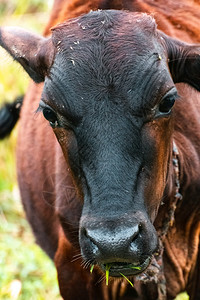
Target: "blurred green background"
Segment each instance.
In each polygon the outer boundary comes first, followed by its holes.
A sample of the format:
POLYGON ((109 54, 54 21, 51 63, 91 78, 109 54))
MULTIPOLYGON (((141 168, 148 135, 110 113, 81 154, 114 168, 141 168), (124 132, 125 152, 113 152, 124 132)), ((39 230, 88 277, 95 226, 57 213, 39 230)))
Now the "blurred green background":
MULTIPOLYGON (((40 248, 34 242, 34 238, 25 217, 22 207, 16 181, 15 158, 15 150, 17 131, 17 127, 10 136, 0 143, 0 300, 6 300, 10 299, 19 300, 49 300, 60 299, 59 294, 56 276, 56 272, 53 264, 40 248)), ((6 25, 19 26, 41 34, 48 19, 48 13, 52 6, 52 1, 34 0, 0 0, 0 26, 6 25)), ((15 97, 20 95, 25 92, 29 82, 28 77, 19 65, 12 60, 3 49, 0 49, 0 105, 6 101, 12 101, 15 97)), ((185 293, 176 298, 176 300, 188 300, 189 298, 185 293)))
MULTIPOLYGON (((15 149, 17 128, 12 132, 11 136, 0 143, 0 299, 39 300, 48 300, 60 299, 59 294, 56 276, 56 271, 52 262, 34 242, 34 238, 24 215, 17 186, 15 164, 15 149)), ((6 25, 19 26, 36 32, 41 33, 48 19, 48 12, 51 8, 52 2, 40 0, 0 0, 0 26, 6 25)), ((1 48, 0 51, 0 105, 5 101, 12 101, 15 97, 24 93, 29 83, 29 78, 18 64, 14 62, 1 48)))

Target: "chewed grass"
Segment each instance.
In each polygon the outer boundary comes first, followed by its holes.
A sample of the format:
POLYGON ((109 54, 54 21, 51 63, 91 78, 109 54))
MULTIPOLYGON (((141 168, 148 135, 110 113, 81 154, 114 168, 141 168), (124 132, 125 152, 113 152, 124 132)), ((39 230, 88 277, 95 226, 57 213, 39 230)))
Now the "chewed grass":
POLYGON ((106 264, 106 284, 108 287, 109 275, 109 271, 111 266, 112 265, 106 264))
MULTIPOLYGON (((106 284, 108 287, 109 279, 109 275, 110 269, 112 265, 110 264, 106 264, 106 284)), ((119 272, 120 275, 125 279, 126 279, 127 282, 133 287, 134 287, 133 284, 123 273, 119 272)), ((139 268, 138 266, 137 270, 139 268)))
POLYGON ((133 267, 135 266, 131 267, 130 268, 138 270, 141 270, 141 267, 133 267))
MULTIPOLYGON (((109 277, 110 269, 112 266, 112 264, 106 264, 105 267, 106 277, 105 275, 106 282, 106 286, 108 286, 109 282, 109 277)), ((189 295, 188 297, 187 293, 182 293, 178 295, 177 296, 174 300, 189 300, 189 295)), ((130 284, 133 289, 134 287, 134 285, 123 273, 119 272, 119 273, 121 276, 122 277, 130 284)), ((133 266, 131 267, 130 268, 138 270, 141 270, 141 267, 133 266)), ((94 265, 92 265, 90 269, 90 273, 92 273, 94 268, 94 265)))
POLYGON ((92 265, 90 269, 90 273, 92 273, 94 268, 94 265, 92 265))
POLYGON ((128 283, 133 287, 134 287, 133 283, 122 273, 120 273, 121 276, 125 278, 128 283))

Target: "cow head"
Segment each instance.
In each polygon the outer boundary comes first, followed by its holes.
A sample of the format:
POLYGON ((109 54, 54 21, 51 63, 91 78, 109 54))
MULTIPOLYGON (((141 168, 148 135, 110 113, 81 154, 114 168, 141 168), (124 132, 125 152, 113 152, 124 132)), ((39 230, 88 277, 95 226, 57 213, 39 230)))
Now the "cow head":
POLYGON ((174 40, 157 30, 154 19, 150 15, 109 10, 93 12, 62 24, 52 29, 52 37, 45 39, 18 29, 8 28, 1 28, 0 43, 24 68, 35 82, 45 81, 40 107, 53 129, 62 148, 65 158, 69 165, 76 185, 82 195, 83 205, 79 228, 79 239, 82 257, 92 263, 99 264, 103 270, 108 263, 111 267, 110 275, 119 277, 121 272, 126 275, 132 275, 143 271, 148 265, 151 257, 157 247, 157 235, 153 224, 166 186, 172 148, 173 118, 173 106, 177 98, 176 82, 186 82, 199 90, 200 84, 200 48, 196 45, 190 45, 174 40))

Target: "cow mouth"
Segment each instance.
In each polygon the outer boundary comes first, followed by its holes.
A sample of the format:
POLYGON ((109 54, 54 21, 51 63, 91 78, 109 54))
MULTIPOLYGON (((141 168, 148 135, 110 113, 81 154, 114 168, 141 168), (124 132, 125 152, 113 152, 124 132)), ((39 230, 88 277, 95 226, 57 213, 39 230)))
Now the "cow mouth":
POLYGON ((107 264, 101 264, 100 266, 103 271, 106 272, 106 270, 109 270, 109 276, 116 277, 122 277, 123 275, 127 276, 131 276, 136 275, 143 272, 149 265, 151 260, 151 258, 149 257, 142 263, 137 264, 131 263, 119 262, 115 262, 107 264))

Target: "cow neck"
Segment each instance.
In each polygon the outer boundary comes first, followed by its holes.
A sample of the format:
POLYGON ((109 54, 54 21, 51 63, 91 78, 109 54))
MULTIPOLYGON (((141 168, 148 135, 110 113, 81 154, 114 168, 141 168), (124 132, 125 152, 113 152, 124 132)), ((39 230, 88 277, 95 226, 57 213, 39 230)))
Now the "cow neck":
POLYGON ((170 203, 162 225, 158 231, 159 243, 159 247, 157 252, 153 255, 151 264, 145 272, 137 276, 136 279, 143 283, 147 284, 150 283, 152 289, 152 284, 154 284, 157 290, 157 294, 156 298, 159 300, 167 300, 166 281, 164 274, 163 257, 163 243, 167 235, 169 228, 174 225, 175 213, 178 202, 183 198, 180 192, 180 171, 179 152, 174 139, 173 142, 172 159, 173 169, 174 193, 174 195, 170 203))

